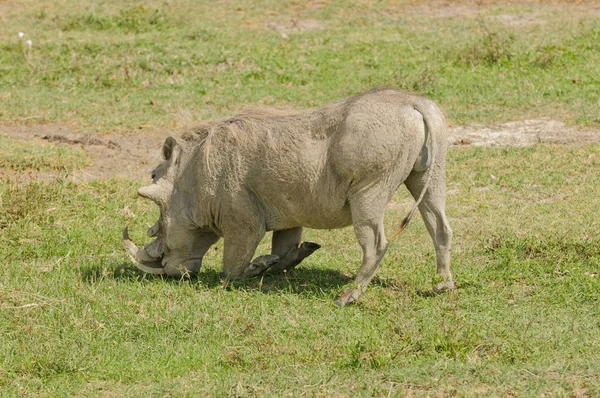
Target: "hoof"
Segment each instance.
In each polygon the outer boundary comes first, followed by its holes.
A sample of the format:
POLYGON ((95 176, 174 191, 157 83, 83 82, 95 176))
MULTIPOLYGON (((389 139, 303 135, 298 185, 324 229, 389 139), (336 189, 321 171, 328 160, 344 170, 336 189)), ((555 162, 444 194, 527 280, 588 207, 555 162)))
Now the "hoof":
POLYGON ((448 280, 450 281, 446 281, 438 283, 433 290, 435 293, 439 294, 448 291, 453 290, 455 287, 453 280, 448 280))
POLYGON ((357 300, 361 295, 362 293, 360 290, 356 289, 349 289, 336 300, 335 299, 335 304, 340 307, 342 307, 357 300))
POLYGON ((279 262, 276 266, 273 266, 272 271, 276 272, 287 271, 291 270, 307 257, 309 256, 321 247, 319 244, 311 242, 304 242, 298 246, 291 247, 281 258, 279 262))
POLYGON ((299 248, 301 253, 302 253, 303 257, 306 257, 313 253, 320 248, 322 246, 318 244, 313 242, 303 242, 300 246, 299 248))
POLYGON ((258 276, 265 272, 265 271, 279 263, 279 256, 275 255, 267 255, 258 257, 249 264, 246 269, 244 273, 244 278, 250 278, 258 276))

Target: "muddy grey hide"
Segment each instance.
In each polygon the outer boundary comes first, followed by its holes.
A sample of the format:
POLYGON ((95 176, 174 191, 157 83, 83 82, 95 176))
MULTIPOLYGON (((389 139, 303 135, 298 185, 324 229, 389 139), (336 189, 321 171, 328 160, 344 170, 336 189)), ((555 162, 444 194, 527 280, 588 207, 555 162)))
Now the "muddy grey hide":
POLYGON ((276 271, 290 270, 320 247, 317 243, 301 242, 302 228, 329 229, 352 226, 364 255, 354 283, 336 302, 340 306, 358 299, 372 279, 388 248, 383 219, 386 206, 403 182, 417 202, 394 236, 404 228, 418 206, 434 245, 440 282, 434 289, 440 291, 454 287, 449 265, 452 232, 445 214, 446 191, 445 186, 446 124, 443 114, 433 102, 417 96, 393 90, 375 90, 306 112, 285 112, 266 110, 247 111, 233 118, 198 126, 178 139, 167 137, 163 149, 164 161, 152 171, 153 183, 138 190, 139 195, 156 203, 160 208, 159 221, 147 231, 155 240, 141 248, 134 245, 124 230, 125 246, 138 268, 149 273, 180 277, 198 272, 204 255, 220 238, 224 238, 223 269, 226 276, 237 280, 257 277, 267 270, 276 271), (266 231, 273 231, 271 254, 253 259, 256 248, 266 231))

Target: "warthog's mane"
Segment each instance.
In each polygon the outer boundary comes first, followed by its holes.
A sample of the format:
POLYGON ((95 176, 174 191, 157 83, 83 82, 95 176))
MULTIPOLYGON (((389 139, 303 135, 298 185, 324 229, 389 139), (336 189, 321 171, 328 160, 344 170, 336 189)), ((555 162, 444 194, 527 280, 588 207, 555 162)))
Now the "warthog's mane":
POLYGON ((287 124, 294 116, 298 116, 306 112, 292 111, 285 111, 273 109, 259 109, 247 110, 230 118, 203 122, 193 127, 182 134, 182 139, 191 144, 200 144, 218 134, 230 134, 235 133, 234 127, 243 128, 247 133, 249 139, 261 130, 267 124, 287 124))
POLYGON ((343 101, 323 107, 302 111, 290 111, 271 109, 251 109, 227 119, 205 122, 193 127, 182 135, 182 139, 189 145, 196 147, 196 151, 200 153, 209 171, 217 167, 219 162, 223 160, 221 156, 210 156, 218 151, 227 150, 231 159, 235 155, 241 157, 249 153, 259 153, 260 149, 267 147, 271 150, 275 151, 288 149, 296 147, 299 141, 310 137, 316 140, 324 139, 336 131, 344 113, 339 111, 343 101))

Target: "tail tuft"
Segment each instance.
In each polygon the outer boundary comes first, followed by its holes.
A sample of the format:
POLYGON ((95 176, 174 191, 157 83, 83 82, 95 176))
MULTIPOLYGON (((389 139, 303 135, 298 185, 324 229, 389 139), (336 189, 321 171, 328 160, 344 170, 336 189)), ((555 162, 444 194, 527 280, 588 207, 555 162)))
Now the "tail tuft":
POLYGON ((390 239, 394 239, 395 238, 402 233, 411 220, 412 216, 413 213, 411 212, 410 214, 406 216, 401 224, 394 234, 392 235, 390 239))

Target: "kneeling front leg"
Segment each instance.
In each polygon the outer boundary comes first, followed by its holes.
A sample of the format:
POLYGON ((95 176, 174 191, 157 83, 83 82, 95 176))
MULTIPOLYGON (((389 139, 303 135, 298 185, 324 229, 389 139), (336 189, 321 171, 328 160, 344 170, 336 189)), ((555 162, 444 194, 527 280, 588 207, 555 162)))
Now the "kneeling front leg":
POLYGON ((272 255, 279 256, 279 263, 271 268, 274 271, 286 271, 291 269, 298 265, 303 260, 321 247, 320 245, 312 242, 306 242, 300 243, 303 228, 300 227, 277 231, 274 230, 272 242, 272 255))
POLYGON ((223 269, 225 276, 239 280, 243 280, 259 276, 267 270, 275 265, 279 263, 279 256, 275 255, 270 255, 260 256, 251 261, 253 256, 260 241, 264 235, 264 230, 259 230, 251 232, 236 231, 232 234, 224 234, 223 269))

